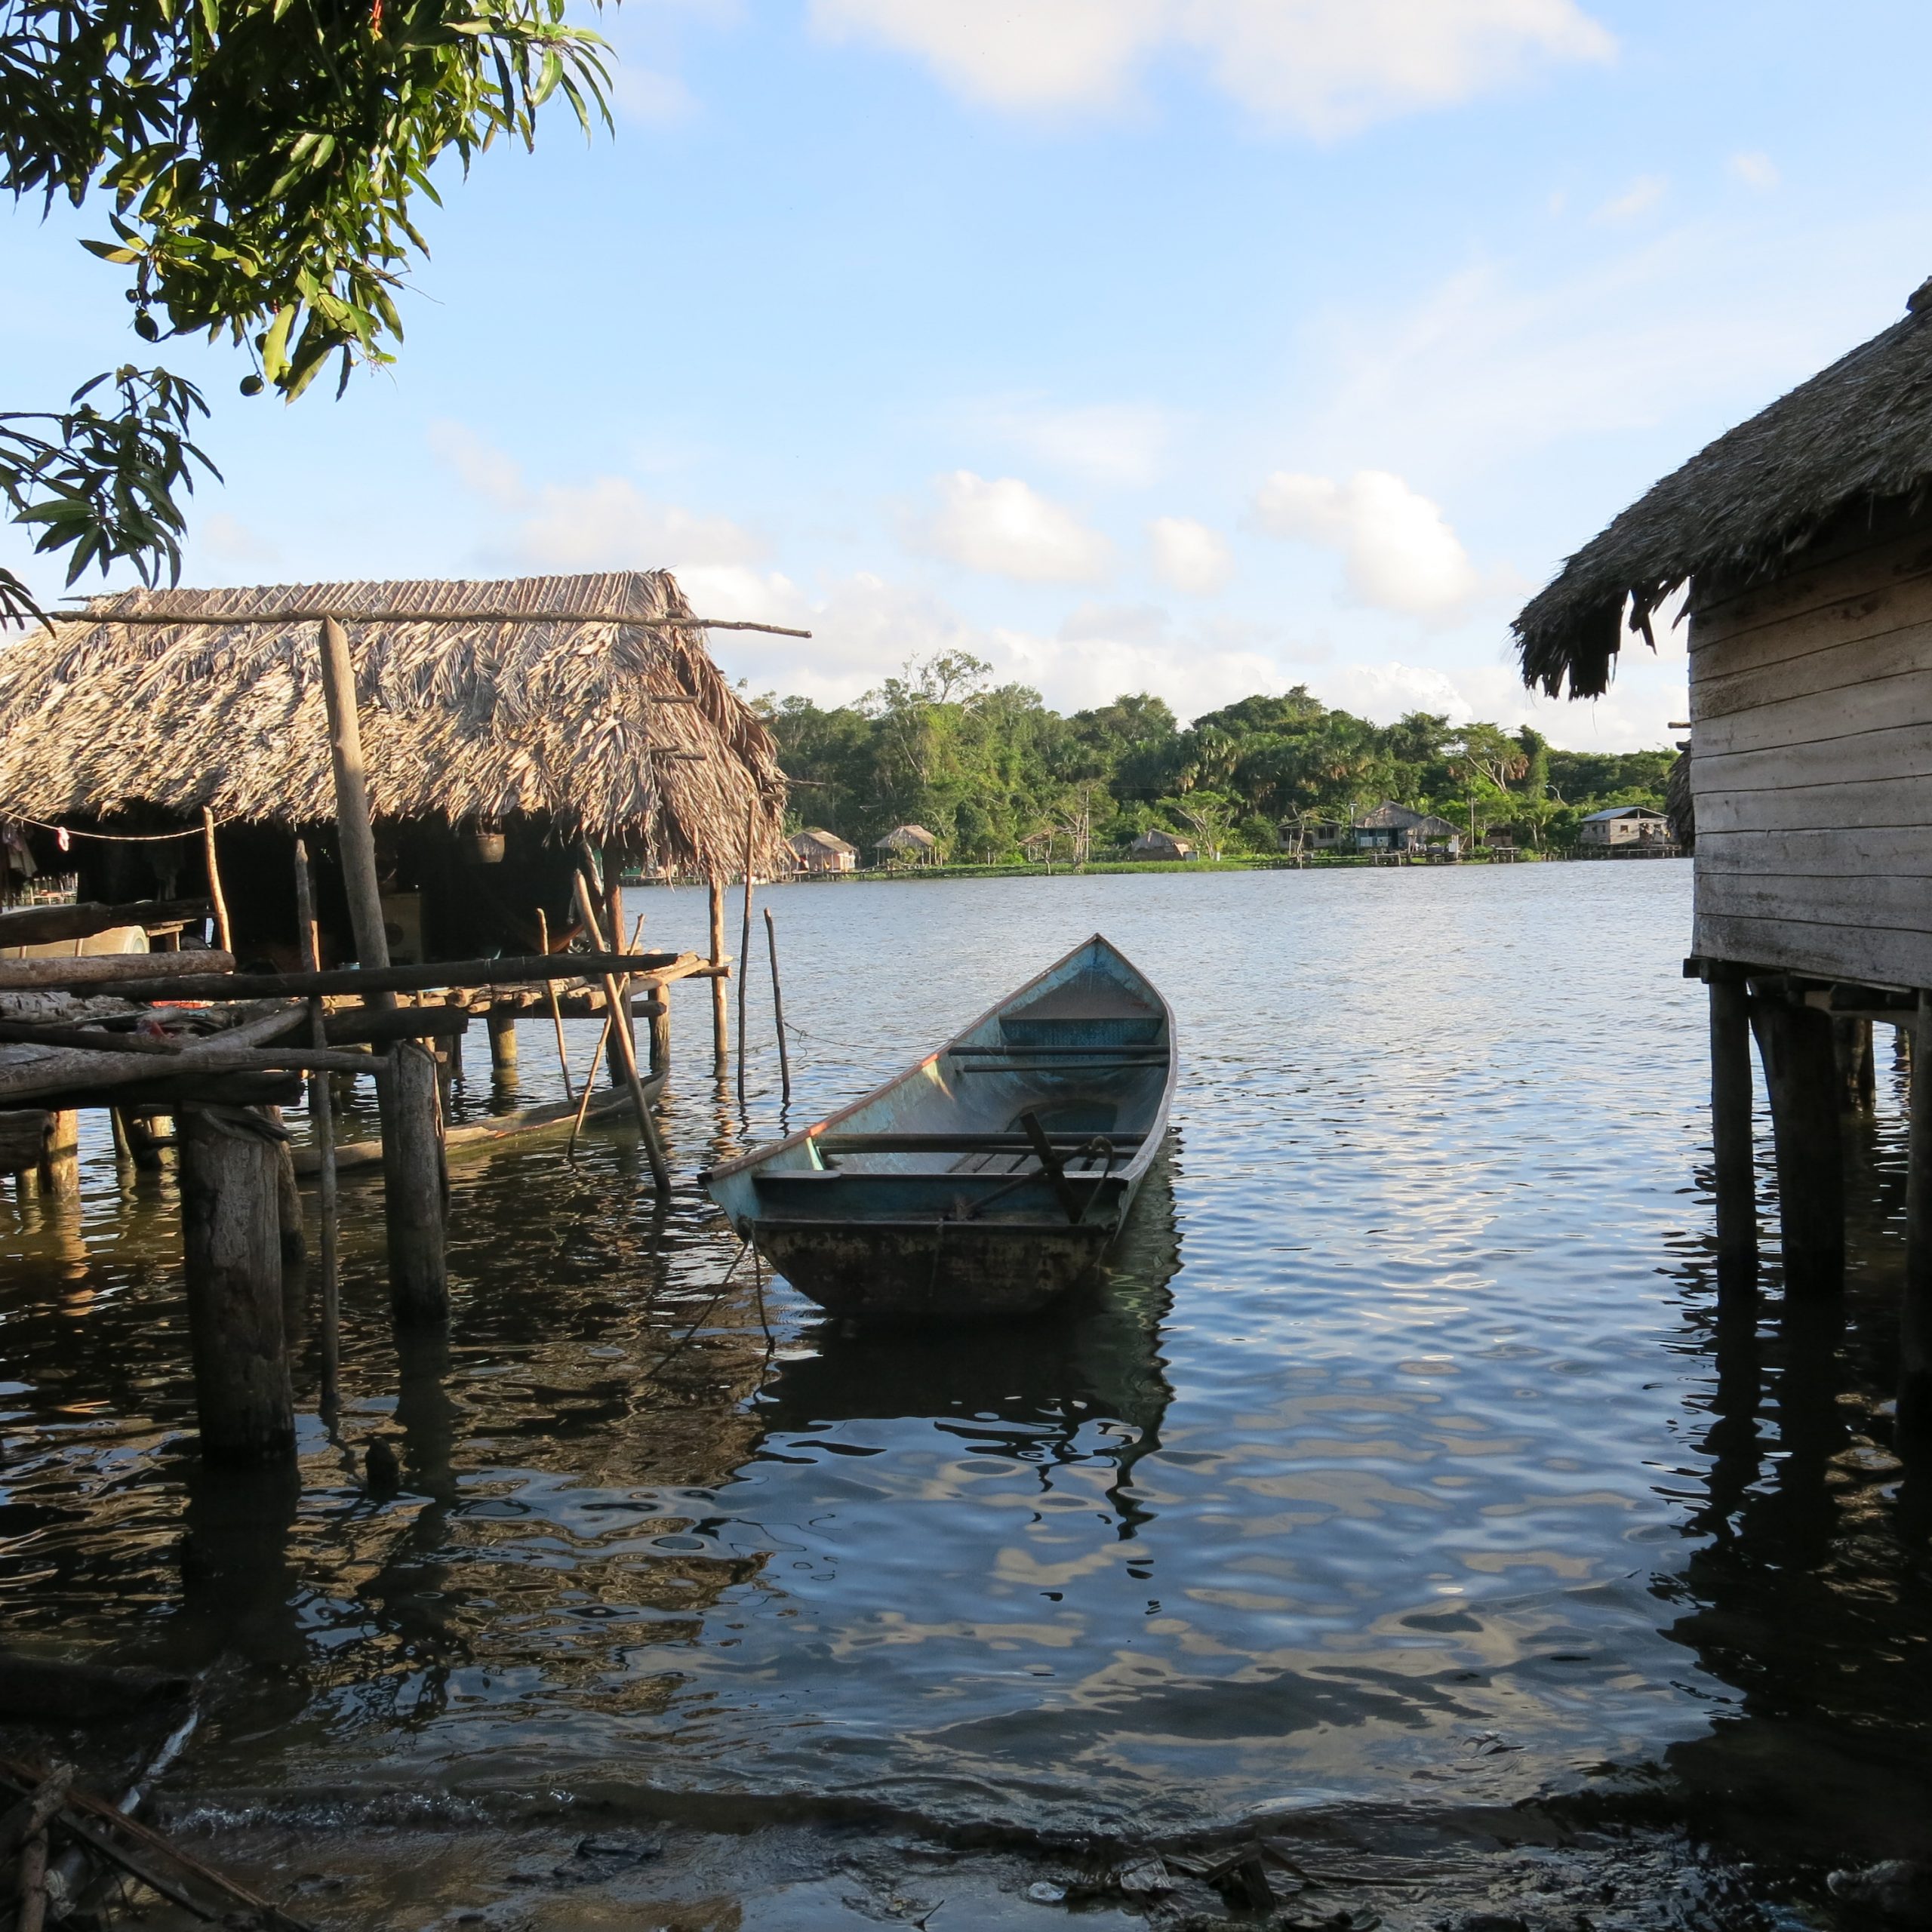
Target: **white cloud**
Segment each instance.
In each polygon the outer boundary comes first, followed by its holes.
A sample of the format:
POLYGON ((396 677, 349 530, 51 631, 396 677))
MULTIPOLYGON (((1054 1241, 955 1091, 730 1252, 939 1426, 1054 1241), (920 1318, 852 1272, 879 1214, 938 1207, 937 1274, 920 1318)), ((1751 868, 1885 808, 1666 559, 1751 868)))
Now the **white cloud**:
POLYGON ((1776 188, 1781 181, 1780 172, 1769 155, 1761 151, 1743 151, 1730 155, 1727 166, 1734 178, 1755 189, 1767 191, 1776 188))
POLYGON ((1669 187, 1667 177, 1653 174, 1636 179, 1620 194, 1604 202, 1592 218, 1597 222, 1615 223, 1632 220, 1660 204, 1669 187))
POLYGON ((202 545, 224 563, 267 563, 279 560, 278 549, 260 532, 226 512, 214 512, 200 522, 198 532, 202 545))
POLYGON ((555 571, 659 568, 682 571, 697 567, 747 565, 764 555, 768 546, 760 537, 728 518, 705 515, 647 496, 626 478, 606 475, 578 485, 527 485, 515 460, 460 423, 444 422, 432 425, 428 438, 432 449, 475 494, 510 515, 511 521, 488 545, 493 560, 555 571))
POLYGON ((613 71, 611 97, 618 112, 626 118, 648 125, 663 128, 678 125, 692 118, 697 110, 696 102, 683 81, 674 73, 642 66, 632 66, 619 63, 613 71))
POLYGON ((1612 35, 1571 0, 1031 0, 1025 5, 992 5, 986 0, 813 0, 812 20, 829 38, 869 38, 922 57, 943 82, 967 97, 1006 109, 1103 108, 1120 103, 1142 66, 1175 46, 1198 53, 1223 91, 1264 118, 1287 122, 1318 136, 1334 136, 1404 111, 1454 103, 1515 79, 1540 63, 1608 60, 1615 51, 1612 35))
POLYGON ((1030 582, 1091 581, 1105 574, 1112 549, 1105 537, 1082 524, 1072 512, 1040 494, 1019 478, 986 479, 963 469, 934 478, 942 506, 918 532, 924 546, 974 570, 1030 582))
POLYGON ((1048 464, 1107 483, 1143 486, 1155 481, 1174 424, 1173 412, 1154 405, 1120 404, 1054 408, 1014 400, 974 409, 970 420, 975 429, 987 429, 1048 464))
POLYGON ((1161 580, 1178 590, 1195 595, 1213 595, 1224 587, 1232 571, 1232 561, 1227 540, 1218 532, 1191 518, 1162 517, 1149 525, 1155 572, 1161 580))
POLYGON ((1363 469, 1342 483, 1325 477, 1278 472, 1269 478, 1254 500, 1256 520, 1272 534, 1321 544, 1342 554, 1349 590, 1357 601, 1394 612, 1426 617, 1444 617, 1458 611, 1481 586, 1478 574, 1440 507, 1393 473, 1363 469))

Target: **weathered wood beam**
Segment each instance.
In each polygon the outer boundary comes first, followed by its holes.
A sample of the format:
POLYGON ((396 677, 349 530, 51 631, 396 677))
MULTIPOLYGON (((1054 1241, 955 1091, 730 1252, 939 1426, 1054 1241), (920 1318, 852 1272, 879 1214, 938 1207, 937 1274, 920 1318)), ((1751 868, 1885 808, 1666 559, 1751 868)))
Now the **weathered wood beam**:
MULTIPOLYGON (((112 989, 118 996, 146 1000, 190 998, 213 1001, 427 991, 453 986, 537 983, 614 973, 661 974, 678 961, 675 953, 647 952, 632 955, 598 953, 439 961, 368 970, 349 968, 313 972, 238 974, 224 955, 188 954, 168 956, 168 971, 142 979, 129 974, 112 989), (182 977, 176 961, 220 958, 223 964, 212 971, 196 967, 193 980, 182 977)), ((143 965, 158 955, 115 955, 112 959, 0 961, 0 974, 8 968, 28 965, 66 969, 116 963, 124 957, 143 965)), ((55 989, 88 983, 63 972, 57 977, 44 977, 35 984, 55 989)))
POLYGON ((168 954, 122 954, 0 960, 0 990, 88 990, 103 987, 122 996, 200 998, 207 980, 232 973, 235 961, 231 955, 215 952, 168 954), (125 995, 123 983, 152 980, 156 976, 155 958, 165 957, 168 982, 180 989, 165 995, 125 995))
POLYGON ((466 1008, 444 1005, 405 1007, 385 1012, 353 1008, 325 1015, 323 1024, 329 1045, 386 1043, 403 1038, 418 1038, 460 1035, 466 1031, 472 1017, 466 1008))
POLYGON ((51 943, 90 937, 116 928, 139 926, 145 928, 188 923, 207 918, 213 913, 211 900, 205 898, 153 900, 115 905, 95 902, 26 908, 0 913, 0 948, 51 943))
POLYGON ((1918 995, 1919 1038, 1912 1051, 1909 1087, 1906 1208, 1906 1260, 1901 1323, 1898 1417, 1901 1433, 1920 1444, 1932 1437, 1932 992, 1918 995))
MULTIPOLYGON (((32 1062, 0 1066, 0 1102, 68 1096, 145 1081, 158 1076, 157 1059, 145 1055, 62 1051, 32 1062)), ((239 1073, 295 1069, 359 1074, 371 1070, 367 1056, 308 1048, 208 1046, 182 1050, 171 1055, 171 1068, 192 1075, 239 1073)))

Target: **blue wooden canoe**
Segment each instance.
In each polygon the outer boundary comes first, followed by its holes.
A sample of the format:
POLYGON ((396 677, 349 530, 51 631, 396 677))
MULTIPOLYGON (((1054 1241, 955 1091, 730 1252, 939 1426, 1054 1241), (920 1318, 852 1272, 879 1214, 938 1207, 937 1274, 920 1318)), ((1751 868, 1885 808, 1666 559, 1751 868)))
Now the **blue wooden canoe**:
POLYGON ((737 1230, 799 1290, 835 1315, 917 1322, 1007 1317, 1037 1312, 1097 1272, 1164 1137, 1177 1068, 1174 1020, 1165 999, 1110 942, 1097 934, 996 1005, 946 1045, 853 1105, 793 1135, 714 1168, 700 1177, 737 1230))

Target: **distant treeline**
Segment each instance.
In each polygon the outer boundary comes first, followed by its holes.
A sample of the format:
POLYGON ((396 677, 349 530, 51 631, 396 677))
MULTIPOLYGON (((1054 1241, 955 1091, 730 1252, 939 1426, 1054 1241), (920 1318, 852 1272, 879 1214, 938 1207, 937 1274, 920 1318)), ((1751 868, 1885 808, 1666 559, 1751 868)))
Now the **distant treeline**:
POLYGON ((1083 860, 1118 853, 1146 828, 1161 826, 1190 838, 1204 857, 1278 851, 1284 828, 1339 822, 1386 798, 1439 814, 1477 836, 1507 828, 1521 844, 1561 851, 1574 844, 1583 814, 1613 803, 1661 805, 1672 752, 1583 753, 1555 750, 1537 733, 1414 712, 1385 728, 1325 705, 1299 685, 1281 696, 1253 696, 1181 725, 1164 701, 1141 693, 1068 716, 1050 710, 1029 688, 993 683, 991 667, 962 652, 917 662, 851 704, 828 709, 802 697, 764 697, 755 706, 777 737, 784 768, 794 780, 792 822, 838 833, 873 863, 872 842, 897 824, 916 823, 937 835, 952 862, 994 864, 1032 856, 1083 860))

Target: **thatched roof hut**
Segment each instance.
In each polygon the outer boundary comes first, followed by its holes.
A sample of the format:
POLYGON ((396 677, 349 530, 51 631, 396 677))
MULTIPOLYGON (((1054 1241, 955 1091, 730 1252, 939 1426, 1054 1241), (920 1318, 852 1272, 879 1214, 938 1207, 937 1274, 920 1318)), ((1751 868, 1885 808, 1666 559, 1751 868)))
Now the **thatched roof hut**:
POLYGON ((1793 569, 1835 524, 1907 509, 1932 481, 1932 281, 1913 293, 1906 317, 1715 441, 1657 485, 1567 561, 1555 579, 1524 608, 1514 623, 1524 680, 1554 696, 1595 697, 1607 688, 1629 602, 1631 628, 1648 635, 1651 614, 1673 592, 1690 581, 1721 579, 1738 589, 1793 569))
MULTIPOLYGON (((349 583, 214 590, 139 591, 91 600, 84 614, 0 648, 0 816, 106 831, 143 832, 197 821, 204 807, 226 826, 223 848, 261 849, 263 832, 327 826, 335 807, 318 641, 321 615, 343 618, 357 675, 362 736, 379 841, 406 875, 448 868, 463 831, 503 826, 512 851, 571 851, 584 838, 626 862, 697 874, 740 869, 750 826, 758 867, 777 869, 786 786, 771 737, 706 654, 702 626, 668 573, 635 571, 484 582, 349 583)), ((473 918, 451 941, 479 944, 473 918)))
POLYGON ((1694 955, 1706 974, 1793 974, 1841 989, 1854 1006, 1872 989, 1932 988, 1932 897, 1924 890, 1932 821, 1926 721, 1932 717, 1932 281, 1913 292, 1904 318, 1701 451, 1580 549, 1515 620, 1526 681, 1586 697, 1605 688, 1622 639, 1626 599, 1638 631, 1666 595, 1686 589, 1691 740, 1672 783, 1671 818, 1684 842, 1694 826, 1694 955))

